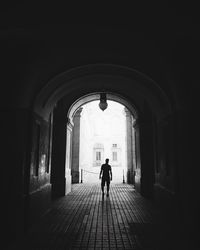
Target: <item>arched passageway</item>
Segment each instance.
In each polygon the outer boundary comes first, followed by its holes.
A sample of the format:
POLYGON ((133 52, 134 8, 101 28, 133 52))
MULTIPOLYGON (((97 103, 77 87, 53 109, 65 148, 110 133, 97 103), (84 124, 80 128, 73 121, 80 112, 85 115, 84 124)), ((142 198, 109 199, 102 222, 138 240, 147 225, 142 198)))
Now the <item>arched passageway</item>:
MULTIPOLYGON (((66 194, 71 191, 71 183, 79 183, 81 178, 81 173, 79 167, 79 152, 80 144, 79 146, 80 138, 80 118, 81 110, 83 105, 92 101, 98 100, 99 102, 101 93, 95 92, 97 93, 91 93, 81 97, 72 104, 67 112, 62 115, 67 114, 67 121, 64 125, 66 128, 66 138, 64 133, 62 138, 65 138, 65 142, 63 144, 63 148, 66 144, 66 149, 65 164, 62 165, 63 169, 62 171, 64 179, 63 188, 59 196, 66 194)), ((107 100, 114 101, 124 105, 124 110, 126 122, 126 150, 127 170, 125 174, 128 183, 134 183, 139 191, 140 189, 140 182, 141 176, 140 165, 141 167, 140 158, 140 148, 139 131, 139 127, 137 123, 138 117, 138 112, 132 103, 131 104, 124 98, 118 94, 106 92, 106 96, 107 100), (137 156, 137 164, 134 162, 137 156), (134 152, 133 147, 138 149, 134 152), (133 145, 136 143, 138 145, 133 145)), ((59 178, 52 181, 52 192, 56 194, 55 196, 56 198, 59 191, 57 191, 60 184, 60 180, 59 178)), ((59 164, 52 164, 52 180, 56 176, 56 172, 61 170, 56 166, 59 164)), ((61 112, 65 109, 68 110, 64 106, 66 102, 59 102, 57 106, 57 112, 61 112), (63 106, 58 107, 59 104, 63 106)), ((58 124, 58 130, 61 137, 60 130, 61 132, 60 120, 56 121, 56 117, 54 120, 54 125, 58 124)), ((60 146, 61 138, 60 138, 57 145, 53 140, 55 152, 60 146)), ((56 141, 58 137, 57 133, 54 137, 56 141)), ((54 157, 55 162, 57 157, 54 157)), ((151 182, 151 187, 153 184, 151 182)))
MULTIPOLYGON (((123 182, 134 183, 134 174, 136 170, 135 142, 135 134, 140 132, 134 129, 134 125, 136 122, 136 112, 134 109, 134 117, 126 107, 118 102, 114 101, 110 101, 110 98, 117 100, 120 97, 107 93, 106 95, 108 107, 104 112, 99 107, 99 100, 102 93, 97 93, 82 98, 81 101, 83 104, 85 100, 97 98, 94 100, 77 108, 73 115, 70 114, 74 109, 73 107, 70 109, 69 115, 73 129, 71 134, 72 142, 72 155, 71 159, 72 183, 87 182, 98 182, 99 174, 101 165, 103 164, 106 158, 110 158, 110 163, 112 167, 113 181, 122 183, 123 182)), ((77 102, 73 105, 77 106, 77 102)))
POLYGON ((85 103, 99 99, 99 93, 103 92, 107 94, 107 99, 123 104, 131 113, 135 119, 134 125, 136 146, 137 164, 137 169, 130 168, 130 183, 134 182, 137 190, 144 196, 150 198, 156 198, 163 189, 160 189, 160 184, 166 184, 172 195, 174 190, 173 167, 170 161, 173 160, 173 151, 168 151, 167 147, 172 144, 171 137, 173 130, 170 117, 172 112, 169 99, 153 80, 138 72, 128 68, 112 65, 103 65, 89 65, 68 71, 51 80, 47 86, 41 90, 35 100, 34 110, 35 114, 33 121, 33 139, 29 189, 31 198, 30 201, 30 208, 33 217, 37 215, 35 208, 40 201, 46 206, 50 203, 51 197, 56 198, 64 195, 71 191, 71 154, 73 123, 72 118, 76 111, 85 103), (43 193, 46 194, 44 200, 43 193))
POLYGON ((64 73, 51 80, 40 92, 36 97, 30 121, 31 127, 31 133, 29 153, 26 160, 27 166, 23 181, 25 197, 25 215, 26 229, 30 227, 35 222, 54 204, 52 200, 62 197, 68 194, 72 191, 71 158, 73 123, 73 116, 83 104, 95 100, 99 100, 99 94, 103 92, 107 94, 108 99, 123 104, 130 112, 135 119, 134 125, 131 122, 130 130, 134 126, 136 146, 136 151, 137 163, 135 168, 130 168, 129 183, 134 183, 136 191, 144 197, 161 205, 167 212, 171 211, 175 215, 180 205, 179 200, 176 200, 176 195, 179 195, 177 169, 175 165, 176 161, 176 148, 177 142, 175 134, 177 123, 174 114, 176 107, 171 105, 171 101, 152 79, 132 69, 114 65, 88 65, 77 68, 64 73))
MULTIPOLYGON (((2 226, 4 233, 3 237, 6 243, 13 242, 25 233, 51 206, 56 201, 51 198, 67 197, 66 193, 70 194, 71 182, 70 169, 66 168, 66 162, 71 156, 66 154, 71 143, 67 134, 68 112, 75 102, 88 95, 104 92, 119 96, 138 111, 138 119, 135 125, 139 131, 139 145, 140 155, 138 170, 135 176, 135 186, 138 192, 144 197, 148 197, 152 203, 160 205, 165 211, 175 213, 180 217, 188 234, 190 229, 195 236, 195 230, 199 225, 199 170, 197 126, 199 104, 199 96, 198 85, 199 35, 194 26, 195 22, 191 22, 195 15, 188 10, 184 13, 184 8, 175 11, 174 6, 147 9, 151 17, 147 17, 143 7, 136 20, 144 20, 148 27, 144 28, 141 22, 132 22, 121 24, 72 24, 16 25, 5 24, 1 27, 0 38, 2 46, 1 57, 2 63, 0 100, 1 104, 1 143, 2 209, 2 226)), ((7 10, 1 17, 6 20, 12 19, 14 11, 20 17, 27 13, 20 4, 21 15, 13 7, 13 12, 7 10)))

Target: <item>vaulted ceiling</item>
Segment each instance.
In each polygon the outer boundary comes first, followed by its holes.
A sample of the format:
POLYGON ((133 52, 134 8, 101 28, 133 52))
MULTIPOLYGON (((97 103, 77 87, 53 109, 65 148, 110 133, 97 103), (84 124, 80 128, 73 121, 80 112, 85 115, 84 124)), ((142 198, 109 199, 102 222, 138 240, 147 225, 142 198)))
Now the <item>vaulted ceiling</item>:
MULTIPOLYGON (((1 64, 2 68, 1 81, 1 102, 2 106, 10 106, 31 107, 37 95, 48 83, 52 79, 66 71, 74 68, 90 64, 109 64, 128 67, 144 74, 156 82, 172 102, 176 102, 178 96, 179 101, 184 105, 188 86, 192 87, 192 83, 195 79, 199 49, 199 33, 197 29, 198 24, 192 11, 184 7, 184 12, 179 8, 167 7, 163 5, 160 10, 152 5, 150 9, 146 8, 137 13, 135 8, 132 19, 127 11, 128 18, 121 18, 117 25, 106 22, 106 17, 101 24, 93 22, 87 23, 81 22, 84 12, 78 11, 79 16, 76 20, 72 13, 69 16, 72 24, 52 24, 55 19, 59 19, 58 5, 50 6, 51 11, 43 5, 38 8, 35 6, 25 6, 20 4, 1 11, 1 24, 0 29, 1 51, 1 64), (33 23, 37 18, 43 21, 39 24, 33 23), (49 19, 53 21, 48 23, 49 19)), ((96 12, 91 12, 94 17, 96 12)), ((115 15, 120 17, 119 13, 115 15)), ((87 18, 87 12, 85 14, 87 18)))

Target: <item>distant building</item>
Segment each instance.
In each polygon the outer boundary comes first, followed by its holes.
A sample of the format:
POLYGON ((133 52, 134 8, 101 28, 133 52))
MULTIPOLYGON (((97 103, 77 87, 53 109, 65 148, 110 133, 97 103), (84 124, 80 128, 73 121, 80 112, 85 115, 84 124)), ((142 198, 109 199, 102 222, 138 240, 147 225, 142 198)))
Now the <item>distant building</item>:
POLYGON ((98 102, 96 101, 84 105, 81 115, 80 125, 80 156, 79 160, 80 164, 80 169, 83 169, 84 178, 89 182, 98 180, 98 174, 100 170, 101 165, 104 163, 106 158, 110 159, 109 163, 112 167, 113 171, 113 181, 122 181, 123 170, 127 169, 126 168, 126 130, 124 106, 118 103, 112 101, 108 101, 108 108, 104 111, 100 110, 98 106, 98 102))

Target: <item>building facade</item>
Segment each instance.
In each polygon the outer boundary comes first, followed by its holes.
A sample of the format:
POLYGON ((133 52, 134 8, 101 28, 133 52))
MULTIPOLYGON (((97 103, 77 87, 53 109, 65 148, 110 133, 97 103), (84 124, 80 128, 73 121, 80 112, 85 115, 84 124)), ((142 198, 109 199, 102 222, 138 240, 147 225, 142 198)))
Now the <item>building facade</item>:
POLYGON ((109 157, 109 163, 112 167, 113 175, 113 182, 123 182, 123 173, 127 171, 126 146, 126 119, 124 110, 124 106, 118 103, 112 101, 108 101, 108 108, 104 111, 100 110, 98 106, 99 101, 95 101, 88 104, 84 105, 81 115, 80 122, 80 156, 79 160, 80 164, 80 171, 83 170, 83 180, 86 182, 97 182, 98 180, 100 169, 102 164, 105 163, 105 159, 109 157))

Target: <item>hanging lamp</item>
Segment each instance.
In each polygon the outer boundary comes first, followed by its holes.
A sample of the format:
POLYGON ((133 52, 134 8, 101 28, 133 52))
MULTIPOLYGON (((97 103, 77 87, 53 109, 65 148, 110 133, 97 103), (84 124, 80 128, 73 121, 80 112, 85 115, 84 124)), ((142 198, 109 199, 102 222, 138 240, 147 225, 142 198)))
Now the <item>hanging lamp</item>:
POLYGON ((100 99, 99 108, 103 111, 107 108, 108 104, 107 103, 106 93, 100 93, 100 99))

